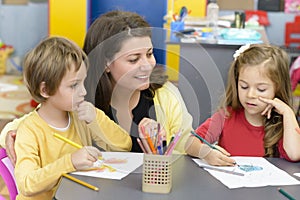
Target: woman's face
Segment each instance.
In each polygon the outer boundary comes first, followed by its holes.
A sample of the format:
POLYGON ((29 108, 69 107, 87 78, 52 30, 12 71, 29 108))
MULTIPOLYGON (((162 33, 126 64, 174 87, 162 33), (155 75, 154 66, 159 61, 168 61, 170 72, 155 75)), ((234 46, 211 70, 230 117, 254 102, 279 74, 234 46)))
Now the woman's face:
POLYGON ((148 88, 150 83, 150 75, 153 69, 156 64, 156 61, 153 54, 153 46, 150 37, 134 37, 124 41, 120 51, 115 55, 114 60, 108 65, 108 69, 115 82, 119 87, 123 87, 132 90, 143 90, 148 88))

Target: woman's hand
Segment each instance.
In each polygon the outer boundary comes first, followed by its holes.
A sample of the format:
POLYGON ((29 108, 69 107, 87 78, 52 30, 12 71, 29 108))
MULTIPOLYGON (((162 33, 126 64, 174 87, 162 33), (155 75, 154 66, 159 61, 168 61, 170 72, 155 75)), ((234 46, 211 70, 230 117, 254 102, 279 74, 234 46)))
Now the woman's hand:
POLYGON ((76 170, 82 170, 87 169, 93 167, 94 161, 95 163, 98 159, 98 158, 102 156, 101 152, 95 147, 91 146, 84 146, 84 147, 73 153, 71 156, 72 163, 76 170))
POLYGON ((77 109, 78 117, 80 120, 85 121, 89 124, 90 123, 96 118, 96 111, 94 105, 89 102, 85 101, 81 102, 83 103, 80 103, 77 109))
POLYGON ((154 134, 156 134, 158 128, 158 124, 155 120, 148 118, 143 118, 140 122, 138 126, 138 129, 139 133, 143 133, 142 129, 148 133, 151 138, 154 134))
POLYGON ((5 140, 6 148, 6 152, 8 157, 13 165, 14 167, 16 163, 16 153, 14 147, 15 141, 17 130, 9 130, 7 134, 5 140))

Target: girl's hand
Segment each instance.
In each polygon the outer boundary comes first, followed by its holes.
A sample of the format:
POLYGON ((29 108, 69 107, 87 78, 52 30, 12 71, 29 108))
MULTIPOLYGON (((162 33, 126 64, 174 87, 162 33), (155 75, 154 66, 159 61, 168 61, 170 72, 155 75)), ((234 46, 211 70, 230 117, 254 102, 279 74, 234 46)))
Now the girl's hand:
POLYGON ((274 108, 275 111, 280 114, 283 115, 288 112, 293 111, 288 105, 279 99, 278 98, 270 99, 265 98, 261 97, 259 97, 259 100, 267 104, 268 104, 264 111, 260 114, 265 115, 266 115, 268 119, 270 119, 272 110, 274 108))
POLYGON ((83 102, 79 104, 77 110, 79 119, 83 121, 86 121, 86 123, 91 123, 96 117, 96 111, 94 105, 89 102, 85 101, 83 101, 83 102))
POLYGON ((7 134, 5 139, 6 151, 8 157, 13 165, 14 167, 16 163, 16 155, 14 147, 16 134, 18 132, 15 130, 9 130, 7 134))
POLYGON ((208 154, 204 159, 208 164, 218 166, 234 166, 236 164, 235 160, 229 157, 230 155, 230 153, 226 151, 226 150, 219 146, 215 145, 215 147, 219 149, 220 151, 214 149, 208 153, 208 154))
POLYGON ((100 151, 95 147, 91 146, 84 146, 84 147, 73 153, 72 152, 71 158, 73 165, 74 166, 76 170, 82 170, 87 169, 93 167, 94 162, 95 162, 99 159, 97 158, 102 156, 102 155, 100 151))

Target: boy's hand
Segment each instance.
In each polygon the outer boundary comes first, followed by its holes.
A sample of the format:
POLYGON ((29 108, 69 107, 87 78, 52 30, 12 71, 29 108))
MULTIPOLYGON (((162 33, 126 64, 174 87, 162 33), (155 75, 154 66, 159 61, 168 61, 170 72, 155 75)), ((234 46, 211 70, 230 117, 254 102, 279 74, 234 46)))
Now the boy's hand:
POLYGON ((5 140, 6 148, 6 152, 8 157, 13 165, 14 167, 16 163, 16 155, 14 147, 16 134, 17 131, 15 130, 9 130, 7 134, 5 140))
POLYGON ((84 147, 73 153, 71 156, 72 163, 76 170, 82 170, 87 169, 93 167, 94 162, 95 162, 99 159, 97 158, 102 156, 102 155, 100 151, 95 147, 91 146, 84 146, 84 147))
POLYGON ((96 111, 94 105, 89 102, 85 101, 83 101, 83 102, 79 104, 77 110, 79 119, 83 121, 86 121, 86 123, 91 123, 96 117, 96 111))
POLYGON ((235 160, 229 157, 230 155, 226 150, 219 146, 215 145, 220 151, 213 149, 215 150, 210 151, 210 152, 204 159, 208 164, 218 166, 234 166, 236 162, 235 161, 235 160))

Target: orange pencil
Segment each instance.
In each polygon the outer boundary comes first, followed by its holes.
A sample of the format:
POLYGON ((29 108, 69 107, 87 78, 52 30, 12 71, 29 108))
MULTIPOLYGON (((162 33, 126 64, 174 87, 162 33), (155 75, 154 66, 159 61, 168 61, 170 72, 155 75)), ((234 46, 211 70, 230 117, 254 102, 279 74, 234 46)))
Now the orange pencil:
POLYGON ((146 137, 146 139, 148 143, 153 154, 157 154, 156 150, 152 141, 147 131, 144 132, 144 133, 146 137))

